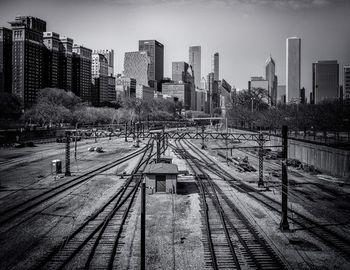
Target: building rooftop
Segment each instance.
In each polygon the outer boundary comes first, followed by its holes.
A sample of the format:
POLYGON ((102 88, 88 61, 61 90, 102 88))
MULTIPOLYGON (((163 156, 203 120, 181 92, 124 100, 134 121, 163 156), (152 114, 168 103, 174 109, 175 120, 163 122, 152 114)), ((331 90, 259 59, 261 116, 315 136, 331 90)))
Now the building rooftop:
POLYGON ((152 163, 154 164, 149 164, 145 169, 143 173, 146 174, 163 174, 167 175, 172 174, 176 174, 176 175, 179 173, 177 164, 159 163, 152 163))

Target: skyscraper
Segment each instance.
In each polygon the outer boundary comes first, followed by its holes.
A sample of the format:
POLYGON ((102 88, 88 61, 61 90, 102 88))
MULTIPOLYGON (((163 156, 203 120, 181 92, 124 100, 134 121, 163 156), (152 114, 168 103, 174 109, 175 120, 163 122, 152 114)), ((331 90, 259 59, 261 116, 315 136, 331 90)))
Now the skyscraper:
POLYGON ((6 28, 0 27, 0 92, 6 92, 11 93, 12 91, 12 32, 11 30, 6 28))
POLYGON ((164 75, 164 45, 159 42, 155 40, 140 40, 139 43, 139 51, 146 51, 150 59, 149 78, 149 85, 155 89, 159 91, 161 90, 161 80, 163 79, 164 75))
POLYGON ((292 38, 287 38, 286 43, 286 102, 293 102, 300 103, 300 96, 299 96, 301 81, 301 39, 296 37, 290 37, 292 38))
POLYGON ((212 72, 207 75, 207 98, 206 109, 206 113, 211 114, 212 114, 213 108, 213 101, 214 83, 214 73, 212 72))
POLYGON ((343 70, 343 93, 344 99, 350 99, 350 64, 346 65, 344 65, 343 70))
POLYGON ((214 80, 217 81, 219 80, 219 53, 217 52, 215 53, 214 54, 212 60, 212 71, 214 74, 214 80))
POLYGON ((133 78, 136 79, 136 83, 142 85, 149 86, 149 80, 150 82, 149 76, 150 70, 149 72, 151 62, 150 58, 147 53, 148 52, 127 52, 125 53, 124 62, 124 76, 129 78, 133 78))
POLYGON ((176 82, 186 82, 186 74, 189 67, 189 65, 185 62, 181 61, 183 62, 172 62, 172 80, 176 82))
POLYGON ((43 55, 44 51, 43 38, 43 32, 46 32, 46 22, 38 18, 27 16, 20 16, 10 23, 12 27, 13 38, 12 63, 13 68, 12 73, 12 93, 18 96, 22 102, 23 106, 27 108, 33 105, 36 101, 38 90, 43 87, 43 55))
POLYGON ((339 82, 339 65, 337 61, 319 61, 313 64, 313 81, 312 85, 313 87, 312 91, 313 95, 313 100, 314 104, 316 104, 323 100, 328 99, 334 99, 338 98, 339 82))
POLYGON ((66 90, 67 91, 72 91, 72 65, 73 43, 73 39, 63 36, 61 37, 60 38, 60 70, 59 83, 59 87, 66 90))
POLYGON ((94 50, 93 53, 96 53, 103 54, 107 60, 108 64, 108 76, 113 76, 114 74, 114 50, 112 49, 100 49, 98 50, 94 50))
POLYGON ((52 32, 43 32, 43 42, 46 48, 44 51, 43 72, 43 87, 56 87, 68 91, 72 91, 72 83, 71 79, 72 69, 72 50, 73 40, 69 38, 65 37, 60 37, 58 33, 52 32))
POLYGON ((268 81, 263 78, 264 77, 254 76, 256 77, 251 77, 251 79, 248 83, 248 90, 257 89, 265 89, 267 92, 268 88, 268 81))
POLYGON ((277 96, 278 98, 277 103, 285 104, 286 102, 285 97, 286 99, 286 86, 284 85, 278 85, 277 90, 277 96))
POLYGON ((60 43, 59 34, 52 32, 43 32, 43 42, 46 48, 44 52, 44 58, 43 65, 44 63, 43 74, 43 87, 53 87, 58 88, 59 79, 59 75, 60 49, 60 43))
POLYGON ((95 50, 92 54, 92 78, 95 78, 101 76, 108 76, 108 62, 106 58, 103 54, 97 53, 95 50))
POLYGON ((194 80, 196 89, 201 87, 201 46, 192 46, 190 47, 189 48, 189 65, 191 65, 193 69, 194 73, 194 80))
POLYGON ((269 105, 273 105, 272 106, 276 105, 277 99, 277 85, 276 81, 277 77, 275 74, 275 63, 274 59, 270 56, 266 61, 265 71, 265 76, 268 83, 269 105))
POLYGON ((72 90, 76 95, 80 97, 83 102, 91 103, 91 97, 92 75, 91 69, 92 67, 91 61, 92 55, 92 50, 78 45, 73 45, 72 66, 72 90))
POLYGON ((91 98, 93 106, 99 106, 102 102, 112 101, 111 96, 114 96, 109 94, 109 89, 110 89, 108 85, 109 81, 108 76, 108 62, 106 58, 103 54, 97 53, 95 50, 92 54, 92 62, 91 60, 92 68, 91 67, 92 75, 92 83, 93 81, 91 98))

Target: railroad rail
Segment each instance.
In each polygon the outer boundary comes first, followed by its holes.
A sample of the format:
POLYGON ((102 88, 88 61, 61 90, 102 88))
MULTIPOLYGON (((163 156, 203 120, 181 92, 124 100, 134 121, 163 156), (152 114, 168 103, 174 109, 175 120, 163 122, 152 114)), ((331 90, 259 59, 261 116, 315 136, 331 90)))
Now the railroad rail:
POLYGON ((119 189, 115 195, 111 198, 97 211, 75 230, 72 234, 68 236, 64 242, 54 248, 34 269, 61 269, 65 268, 102 269, 114 269, 117 260, 116 255, 121 242, 119 242, 123 229, 138 193, 141 180, 140 173, 150 161, 155 154, 152 154, 153 148, 153 141, 152 147, 148 147, 132 173, 123 186, 119 189))
POLYGON ((202 204, 204 211, 204 221, 206 225, 206 235, 207 239, 205 247, 210 255, 206 257, 207 264, 214 269, 240 269, 244 268, 271 269, 286 269, 284 262, 278 257, 274 251, 244 216, 235 206, 205 171, 201 163, 193 156, 189 153, 181 143, 176 141, 176 147, 174 147, 175 152, 181 157, 185 159, 196 177, 196 182, 200 189, 202 204))
MULTIPOLYGON (((330 228, 322 226, 320 223, 300 213, 293 209, 288 208, 289 214, 288 219, 301 228, 317 238, 329 247, 334 249, 343 256, 346 260, 350 261, 350 239, 339 234, 330 228)), ((231 187, 244 193, 248 196, 254 199, 269 209, 281 215, 281 209, 280 202, 260 192, 253 187, 241 181, 233 176, 228 172, 219 167, 214 161, 191 143, 186 141, 186 146, 198 156, 206 169, 210 171, 227 182, 231 187)))
POLYGON ((11 206, 0 212, 0 224, 2 232, 3 233, 9 230, 26 221, 36 215, 41 211, 48 208, 59 200, 52 200, 56 198, 64 196, 66 192, 70 191, 74 188, 78 187, 83 184, 90 180, 95 176, 102 173, 135 157, 147 151, 150 147, 150 145, 145 146, 145 147, 116 160, 99 167, 93 170, 71 179, 63 183, 53 187, 41 193, 23 201, 15 205, 11 206), (28 216, 24 215, 29 212, 35 208, 35 213, 28 216))

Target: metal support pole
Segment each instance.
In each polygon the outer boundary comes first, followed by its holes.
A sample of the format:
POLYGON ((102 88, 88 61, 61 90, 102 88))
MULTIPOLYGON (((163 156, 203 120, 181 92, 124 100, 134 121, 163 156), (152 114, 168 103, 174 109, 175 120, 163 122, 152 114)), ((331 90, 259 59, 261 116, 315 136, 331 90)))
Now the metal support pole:
POLYGON ((75 138, 75 150, 74 155, 76 161, 77 158, 77 128, 78 124, 76 123, 75 138))
POLYGON ((65 176, 71 176, 70 167, 70 131, 66 131, 66 152, 65 159, 66 157, 65 166, 65 176))
POLYGON ((127 121, 125 124, 125 142, 127 142, 127 138, 128 126, 127 121))
POLYGON ((141 270, 145 270, 145 246, 146 242, 145 241, 145 222, 146 224, 145 214, 146 206, 145 208, 146 200, 145 188, 145 184, 144 181, 141 185, 141 270))
POLYGON ((282 179, 282 217, 280 225, 280 230, 285 231, 289 230, 288 215, 288 180, 287 169, 288 147, 288 127, 286 126, 282 126, 282 179))
POLYGON ((162 148, 165 149, 165 134, 164 129, 163 127, 162 136, 162 148))
POLYGON ((202 147, 200 148, 205 149, 204 136, 205 127, 203 124, 202 129, 202 147))
POLYGON ((259 176, 258 187, 264 187, 263 170, 263 151, 264 137, 262 133, 259 133, 259 137, 258 141, 259 147, 259 176))
POLYGON ((96 129, 94 135, 95 133, 95 143, 97 143, 97 134, 96 129))
POLYGON ((228 165, 229 164, 228 161, 228 148, 227 135, 225 139, 226 149, 226 164, 228 165))
POLYGON ((136 143, 136 147, 139 147, 139 132, 140 130, 139 129, 140 127, 138 122, 136 125, 137 130, 136 143))
POLYGON ((157 133, 157 164, 160 160, 160 133, 157 133))

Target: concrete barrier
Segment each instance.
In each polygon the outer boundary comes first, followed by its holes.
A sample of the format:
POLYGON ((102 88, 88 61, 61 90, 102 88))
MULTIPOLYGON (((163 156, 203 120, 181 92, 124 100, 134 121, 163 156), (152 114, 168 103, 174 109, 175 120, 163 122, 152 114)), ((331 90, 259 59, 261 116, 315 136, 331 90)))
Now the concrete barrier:
MULTIPOLYGON (((335 176, 350 178, 350 151, 341 149, 338 149, 326 146, 289 139, 288 142, 288 157, 291 158, 296 159, 307 165, 313 165, 314 167, 322 172, 335 176)), ((266 143, 267 146, 272 145, 278 145, 282 143, 282 141, 280 137, 271 136, 271 141, 266 143)))
MULTIPOLYGON (((300 141, 289 138, 288 141, 288 158, 296 159, 300 161, 305 164, 314 166, 317 169, 322 172, 333 176, 344 177, 350 179, 350 150, 339 149, 314 143, 300 141)), ((271 140, 266 143, 266 146, 282 145, 282 138, 271 134, 271 140)), ((240 133, 252 133, 252 132, 236 129, 231 129, 230 127, 229 132, 240 133)), ((246 145, 257 146, 257 142, 248 142, 246 145)), ((274 150, 277 148, 273 148, 274 150)))

